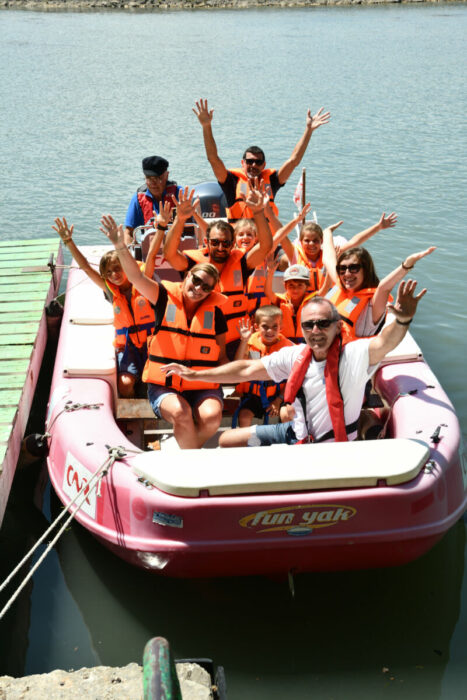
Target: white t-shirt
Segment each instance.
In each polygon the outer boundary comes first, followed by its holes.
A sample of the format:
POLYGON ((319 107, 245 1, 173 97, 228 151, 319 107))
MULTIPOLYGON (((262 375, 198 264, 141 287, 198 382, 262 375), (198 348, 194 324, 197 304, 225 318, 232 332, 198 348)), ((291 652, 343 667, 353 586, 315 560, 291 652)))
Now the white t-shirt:
MULTIPOLYGON (((345 344, 340 361, 339 370, 339 381, 344 403, 345 424, 350 424, 358 419, 363 401, 365 385, 379 365, 369 366, 369 344, 372 339, 362 339, 345 344)), ((326 360, 319 362, 312 358, 302 386, 306 397, 307 423, 312 435, 316 439, 333 429, 326 398, 324 371, 326 360)), ((286 380, 290 375, 294 362, 302 349, 302 344, 284 348, 260 359, 273 382, 279 382, 286 380)), ((302 439, 307 436, 307 430, 300 402, 297 398, 294 403, 295 415, 293 422, 293 429, 298 439, 302 439)), ((349 440, 355 439, 356 431, 348 435, 349 440)))

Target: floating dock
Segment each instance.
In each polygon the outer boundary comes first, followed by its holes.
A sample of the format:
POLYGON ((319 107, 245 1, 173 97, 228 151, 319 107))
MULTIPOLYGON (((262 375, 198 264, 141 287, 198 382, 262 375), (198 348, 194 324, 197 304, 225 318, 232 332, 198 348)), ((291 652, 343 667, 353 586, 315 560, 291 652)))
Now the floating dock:
POLYGON ((47 332, 45 306, 58 294, 62 271, 61 267, 54 267, 62 264, 62 252, 58 238, 0 242, 0 480, 0 526, 2 522, 31 406, 47 340, 47 332))

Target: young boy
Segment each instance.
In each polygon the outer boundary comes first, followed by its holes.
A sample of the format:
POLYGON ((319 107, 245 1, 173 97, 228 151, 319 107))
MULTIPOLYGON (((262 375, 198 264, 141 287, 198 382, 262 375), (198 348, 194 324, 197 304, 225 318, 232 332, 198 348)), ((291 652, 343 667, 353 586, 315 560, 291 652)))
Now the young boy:
MULTIPOLYGON (((240 344, 234 359, 257 359, 273 353, 282 348, 294 344, 281 334, 282 312, 277 306, 268 305, 258 308, 255 314, 255 324, 256 332, 254 332, 248 318, 241 320, 239 324, 240 338, 240 344)), ((232 424, 235 428, 238 420, 239 427, 247 427, 251 425, 254 417, 259 418, 264 418, 266 424, 270 417, 278 416, 283 397, 283 391, 285 383, 277 384, 271 381, 262 382, 246 382, 236 386, 236 394, 242 396, 239 407, 234 415, 232 424)))
POLYGON ((283 279, 285 290, 285 294, 277 294, 272 291, 272 282, 277 263, 268 261, 268 274, 266 280, 265 291, 268 298, 273 305, 279 308, 282 313, 282 331, 285 337, 294 344, 304 343, 300 321, 301 311, 305 303, 318 293, 316 292, 308 292, 309 286, 309 269, 299 264, 292 265, 285 270, 283 279))

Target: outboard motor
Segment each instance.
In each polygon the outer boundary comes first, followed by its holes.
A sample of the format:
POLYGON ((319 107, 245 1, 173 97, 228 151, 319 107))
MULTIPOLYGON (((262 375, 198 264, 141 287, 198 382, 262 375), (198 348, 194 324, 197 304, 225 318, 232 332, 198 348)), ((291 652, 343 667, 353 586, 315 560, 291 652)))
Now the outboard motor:
POLYGON ((214 181, 207 182, 199 183, 194 186, 195 198, 199 197, 202 217, 205 219, 212 219, 227 218, 226 207, 226 198, 218 182, 214 181))

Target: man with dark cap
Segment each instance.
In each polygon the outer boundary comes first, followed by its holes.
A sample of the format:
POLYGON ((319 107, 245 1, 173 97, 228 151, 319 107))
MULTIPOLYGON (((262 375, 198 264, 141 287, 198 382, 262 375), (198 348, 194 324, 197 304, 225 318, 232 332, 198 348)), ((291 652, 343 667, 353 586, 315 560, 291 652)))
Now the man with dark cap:
POLYGON ((168 161, 160 156, 152 156, 142 159, 142 167, 145 178, 145 185, 141 186, 133 196, 128 208, 125 220, 125 241, 127 245, 133 241, 133 230, 139 226, 150 223, 159 212, 159 203, 167 201, 173 207, 172 195, 177 198, 181 188, 173 181, 168 180, 168 161))

